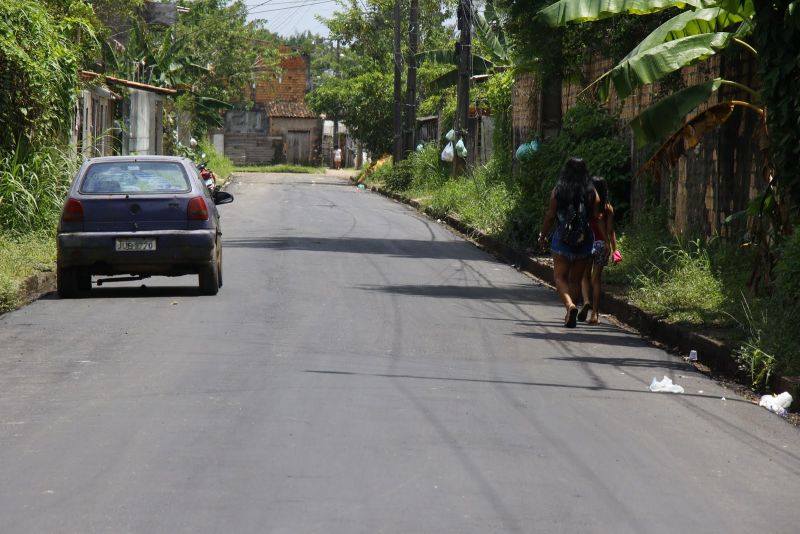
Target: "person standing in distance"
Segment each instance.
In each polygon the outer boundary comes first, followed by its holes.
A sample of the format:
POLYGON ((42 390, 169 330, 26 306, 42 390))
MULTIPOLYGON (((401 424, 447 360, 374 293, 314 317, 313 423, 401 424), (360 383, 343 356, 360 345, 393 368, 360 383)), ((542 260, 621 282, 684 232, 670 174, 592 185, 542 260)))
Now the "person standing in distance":
POLYGON ((342 156, 342 152, 341 148, 337 146, 334 151, 334 161, 335 167, 338 171, 339 170, 341 166, 342 156))
POLYGON ((539 235, 539 246, 544 247, 555 222, 550 248, 554 263, 554 276, 557 291, 566 309, 565 327, 574 328, 577 323, 578 309, 575 303, 581 298, 581 281, 585 272, 591 261, 593 238, 588 222, 598 215, 600 203, 583 159, 574 157, 567 161, 551 194, 548 210, 544 217, 539 235))

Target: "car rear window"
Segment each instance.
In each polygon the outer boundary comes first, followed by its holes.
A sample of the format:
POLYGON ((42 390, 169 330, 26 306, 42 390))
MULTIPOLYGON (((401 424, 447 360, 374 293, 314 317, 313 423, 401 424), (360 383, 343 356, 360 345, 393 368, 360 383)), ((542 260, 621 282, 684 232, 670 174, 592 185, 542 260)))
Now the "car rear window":
POLYGON ((112 194, 117 193, 130 194, 172 193, 187 192, 191 189, 189 180, 181 164, 173 162, 132 162, 118 163, 105 162, 92 164, 87 171, 81 184, 80 193, 97 194, 112 194))

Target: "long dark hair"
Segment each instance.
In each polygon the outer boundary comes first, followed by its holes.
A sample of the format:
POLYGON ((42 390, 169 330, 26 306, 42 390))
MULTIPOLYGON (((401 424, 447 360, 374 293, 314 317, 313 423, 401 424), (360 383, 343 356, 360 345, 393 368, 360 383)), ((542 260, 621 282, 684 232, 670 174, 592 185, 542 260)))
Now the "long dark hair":
POLYGON ((610 203, 609 191, 607 182, 604 177, 598 176, 592 176, 592 184, 594 188, 597 192, 600 199, 600 204, 603 209, 605 209, 605 206, 610 203))
POLYGON ((590 213, 592 194, 592 183, 584 160, 576 157, 572 157, 565 163, 555 188, 555 195, 559 211, 566 210, 570 205, 576 206, 583 200, 585 208, 590 213))

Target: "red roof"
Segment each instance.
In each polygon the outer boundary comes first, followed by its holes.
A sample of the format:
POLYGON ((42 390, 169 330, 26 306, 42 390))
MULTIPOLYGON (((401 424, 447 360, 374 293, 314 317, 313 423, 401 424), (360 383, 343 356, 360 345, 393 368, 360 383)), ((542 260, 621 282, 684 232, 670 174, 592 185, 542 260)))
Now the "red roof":
POLYGON ((291 118, 311 118, 315 119, 319 117, 310 110, 304 103, 296 102, 270 102, 266 104, 266 112, 269 117, 291 118))

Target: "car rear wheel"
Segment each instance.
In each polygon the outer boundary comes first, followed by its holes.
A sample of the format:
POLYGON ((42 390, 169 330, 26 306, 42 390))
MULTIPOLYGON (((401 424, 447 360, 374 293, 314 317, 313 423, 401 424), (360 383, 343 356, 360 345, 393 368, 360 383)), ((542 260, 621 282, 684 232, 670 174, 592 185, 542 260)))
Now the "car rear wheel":
POLYGON ((91 290, 91 273, 84 271, 79 271, 76 273, 77 279, 77 287, 79 291, 87 291, 87 292, 91 290))
POLYGON ((206 295, 217 295, 219 288, 219 271, 217 262, 213 261, 212 263, 201 267, 198 275, 200 292, 206 295))
POLYGON ((79 291, 79 284, 78 273, 75 268, 57 268, 57 294, 62 298, 74 298, 78 297, 79 291))
POLYGON ((218 255, 218 286, 220 289, 223 285, 223 277, 222 273, 223 269, 222 270, 223 265, 222 260, 222 250, 220 246, 218 249, 219 250, 218 255))

